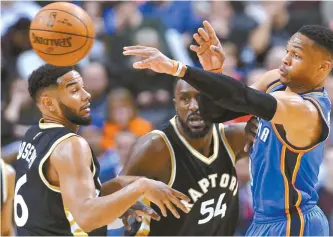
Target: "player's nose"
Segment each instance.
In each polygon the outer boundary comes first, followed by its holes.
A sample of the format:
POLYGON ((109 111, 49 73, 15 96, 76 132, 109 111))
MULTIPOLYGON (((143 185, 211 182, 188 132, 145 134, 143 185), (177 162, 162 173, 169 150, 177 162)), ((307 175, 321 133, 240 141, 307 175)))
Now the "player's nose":
POLYGON ((283 64, 288 65, 289 66, 291 62, 291 58, 288 52, 282 59, 283 64))
POLYGON ((193 100, 192 98, 189 104, 189 110, 193 111, 194 112, 198 111, 199 107, 198 101, 197 100, 193 98, 193 100))
POLYGON ((90 101, 91 98, 91 94, 85 90, 83 90, 83 98, 82 96, 83 101, 90 101))

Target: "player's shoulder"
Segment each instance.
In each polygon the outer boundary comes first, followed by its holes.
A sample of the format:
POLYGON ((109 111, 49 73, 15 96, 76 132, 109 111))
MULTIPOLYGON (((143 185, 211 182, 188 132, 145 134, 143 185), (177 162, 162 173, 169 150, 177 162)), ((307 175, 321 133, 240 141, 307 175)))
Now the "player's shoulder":
POLYGON ((158 153, 166 149, 167 147, 168 138, 164 132, 160 130, 154 130, 141 137, 137 140, 136 147, 143 151, 145 150, 146 151, 153 153, 158 153))
POLYGON ((54 161, 65 161, 68 159, 72 159, 74 160, 83 158, 83 156, 91 157, 91 150, 89 145, 87 141, 83 138, 75 134, 70 134, 72 135, 63 140, 58 143, 51 154, 50 159, 51 157, 51 162, 54 161))
POLYGON ((277 69, 273 69, 275 70, 271 70, 263 74, 262 76, 257 82, 250 86, 253 88, 261 91, 266 92, 267 88, 272 84, 275 82, 279 81, 280 75, 279 70, 277 69))

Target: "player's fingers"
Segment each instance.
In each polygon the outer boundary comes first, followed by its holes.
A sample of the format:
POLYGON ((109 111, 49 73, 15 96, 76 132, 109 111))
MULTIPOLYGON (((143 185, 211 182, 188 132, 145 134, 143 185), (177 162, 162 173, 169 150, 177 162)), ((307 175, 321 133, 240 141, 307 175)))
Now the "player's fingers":
POLYGON ((205 42, 201 36, 197 33, 196 32, 193 36, 193 37, 197 44, 201 46, 201 44, 202 46, 205 42))
POLYGON ((135 62, 133 65, 134 68, 139 69, 150 69, 150 64, 156 59, 152 57, 138 62, 135 62))
POLYGON ((189 202, 191 201, 189 197, 182 193, 174 189, 172 189, 172 193, 174 196, 179 198, 185 201, 189 202))
POLYGON ((211 45, 210 48, 211 52, 217 56, 220 60, 223 60, 224 56, 223 50, 220 48, 214 45, 211 45))
POLYGON ((170 201, 174 204, 180 209, 184 212, 187 213, 188 213, 188 210, 182 202, 174 196, 172 195, 170 195, 169 198, 170 201))
POLYGON ((149 57, 153 55, 154 53, 154 51, 145 49, 135 49, 131 50, 127 50, 123 51, 123 54, 127 56, 134 56, 145 57, 149 57))
POLYGON ((180 217, 180 216, 176 209, 171 202, 167 199, 164 201, 164 203, 166 206, 177 219, 181 218, 180 217))
POLYGON ((195 45, 190 45, 190 49, 195 52, 198 53, 200 49, 201 48, 195 45))
POLYGON ((136 211, 137 215, 142 216, 147 215, 154 219, 155 220, 159 221, 160 219, 160 217, 156 211, 155 213, 155 210, 147 206, 145 207, 141 210, 136 211))
POLYGON ((209 22, 205 20, 203 23, 205 29, 208 34, 208 36, 211 38, 209 39, 214 39, 216 38, 217 40, 217 37, 214 29, 209 22))
POLYGON ((131 226, 130 226, 128 221, 130 217, 131 216, 126 216, 122 218, 122 221, 127 230, 131 230, 131 226))
POLYGON ((141 222, 142 220, 142 215, 139 215, 136 211, 134 216, 136 221, 141 222))
POLYGON ((136 46, 126 46, 122 48, 125 50, 129 50, 144 49, 149 49, 152 47, 148 47, 139 45, 134 45, 136 46))
POLYGON ((159 208, 161 212, 164 217, 167 217, 167 213, 166 208, 163 202, 159 201, 154 203, 159 207, 159 208))
POLYGON ((198 31, 199 35, 205 40, 203 41, 207 41, 206 42, 210 40, 210 38, 206 31, 202 28, 199 28, 198 31))

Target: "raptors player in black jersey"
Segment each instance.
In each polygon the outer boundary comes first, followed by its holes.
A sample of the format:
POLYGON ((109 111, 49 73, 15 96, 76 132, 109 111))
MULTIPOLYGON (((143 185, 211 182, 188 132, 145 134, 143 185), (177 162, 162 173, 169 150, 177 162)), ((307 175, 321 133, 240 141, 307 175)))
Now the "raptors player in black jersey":
MULTIPOLYGON (((177 80, 174 90, 175 96, 174 102, 176 111, 176 115, 164 129, 151 132, 139 139, 129 160, 122 171, 123 174, 145 176, 161 181, 178 190, 189 195, 192 201, 185 204, 189 210, 189 214, 181 214, 177 219, 172 216, 162 218, 159 222, 153 221, 148 218, 144 218, 141 224, 134 225, 130 234, 158 236, 193 235, 203 235, 207 236, 220 235, 233 235, 237 224, 238 216, 238 186, 237 177, 234 165, 237 160, 247 155, 244 148, 246 142, 245 123, 226 126, 222 124, 214 124, 203 120, 200 115, 198 98, 199 92, 183 80, 177 80)), ((252 126, 254 130, 256 126, 252 126)))
MULTIPOLYGON (((29 92, 42 113, 43 117, 38 125, 31 127, 27 132, 20 146, 16 167, 16 183, 14 203, 15 219, 18 235, 106 235, 106 225, 120 216, 142 195, 159 206, 164 212, 166 207, 171 210, 174 215, 179 215, 173 204, 187 212, 185 207, 178 198, 183 199, 189 199, 183 194, 170 188, 161 182, 138 177, 119 177, 105 184, 101 185, 98 178, 99 172, 99 165, 89 146, 85 140, 76 133, 80 125, 88 125, 91 120, 89 105, 90 95, 85 89, 80 74, 71 67, 57 67, 47 64, 34 71, 29 78, 29 92)), ((150 214, 155 218, 159 217, 153 214, 150 209, 150 214)))

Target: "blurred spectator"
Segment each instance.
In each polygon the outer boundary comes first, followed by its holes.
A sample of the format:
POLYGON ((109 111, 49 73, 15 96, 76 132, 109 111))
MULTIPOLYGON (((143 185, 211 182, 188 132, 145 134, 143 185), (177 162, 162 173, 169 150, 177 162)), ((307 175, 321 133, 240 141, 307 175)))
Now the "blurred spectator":
POLYGON ((125 2, 118 2, 111 8, 106 8, 104 16, 104 20, 106 31, 109 35, 104 38, 106 45, 108 53, 109 61, 115 65, 122 68, 127 67, 131 67, 127 57, 124 57, 122 53, 124 46, 133 45, 133 40, 135 37, 135 35, 140 29, 148 27, 152 28, 158 33, 159 37, 159 49, 166 54, 170 55, 166 42, 165 38, 165 34, 166 28, 163 24, 160 19, 154 19, 156 18, 149 19, 145 18, 139 10, 135 2, 123 1, 125 2))
MULTIPOLYGON (((3 123, 9 126, 8 128, 12 127, 12 133, 8 135, 11 135, 13 136, 9 141, 12 139, 18 139, 22 137, 30 126, 37 123, 41 117, 41 114, 38 109, 34 104, 29 94, 28 89, 28 81, 20 79, 16 79, 12 84, 10 90, 10 99, 3 112, 3 123)), ((2 140, 2 144, 6 144, 6 139, 2 140)), ((2 125, 6 131, 7 126, 2 125)))
POLYGON ((246 83, 249 87, 250 86, 259 80, 259 79, 268 71, 263 68, 257 68, 253 70, 248 73, 248 75, 246 83))
POLYGON ((34 2, 32 1, 2 1, 1 4, 1 37, 3 37, 7 32, 9 28, 15 24, 22 18, 26 18, 30 20, 32 20, 38 12, 40 10, 40 6, 34 2))
POLYGON ((114 90, 110 92, 107 98, 107 116, 103 131, 102 148, 105 150, 115 147, 115 138, 118 132, 123 131, 127 131, 131 132, 137 136, 143 135, 151 131, 153 127, 151 123, 138 116, 137 117, 137 112, 131 93, 126 89, 120 88, 114 90))
POLYGON ((189 1, 176 2, 174 1, 148 1, 141 5, 140 9, 144 16, 148 18, 161 19, 165 26, 168 28, 176 29, 179 33, 185 33, 187 32, 191 34, 195 32, 200 24, 201 24, 202 20, 196 13, 193 8, 193 2, 189 1))
POLYGON ((132 149, 137 139, 137 138, 133 133, 126 131, 121 131, 116 134, 115 139, 115 145, 114 149, 109 149, 99 158, 99 162, 101 167, 100 174, 100 179, 102 183, 103 183, 117 176, 120 172, 127 161, 131 155, 132 149))
POLYGON ((237 72, 238 60, 238 51, 237 47, 234 43, 230 42, 227 42, 223 43, 223 49, 225 53, 226 57, 223 66, 223 73, 232 77, 239 80, 242 80, 242 78, 241 74, 237 72))
POLYGON ((282 62, 283 56, 284 58, 286 54, 286 50, 285 46, 273 46, 268 52, 265 59, 264 64, 265 67, 267 71, 268 71, 279 68, 282 62))
POLYGON ((290 17, 287 6, 288 6, 286 1, 262 1, 260 2, 253 2, 248 5, 246 11, 248 15, 249 15, 259 23, 259 26, 256 31, 254 36, 252 38, 251 45, 255 52, 257 56, 257 60, 262 63, 265 56, 268 51, 271 47, 280 45, 285 46, 290 37, 294 32, 290 32, 287 27, 290 17))
POLYGON ((91 94, 91 114, 93 118, 92 124, 97 126, 102 129, 105 118, 106 100, 106 95, 108 88, 108 77, 106 69, 102 64, 96 63, 92 63, 87 66, 82 68, 81 73, 86 90, 91 94))
POLYGON ((33 102, 29 94, 28 89, 28 84, 26 80, 16 79, 11 85, 9 94, 10 96, 8 104, 1 108, 2 111, 1 116, 1 134, 2 156, 10 156, 18 151, 19 145, 19 139, 24 136, 25 133, 32 124, 37 124, 40 118, 41 118, 41 114, 37 107, 33 102))
POLYGON ((101 147, 102 132, 101 129, 94 125, 90 125, 88 126, 84 126, 80 127, 79 134, 87 141, 96 157, 98 158, 103 155, 103 150, 101 147))
POLYGON ((322 1, 320 5, 321 14, 323 19, 323 23, 328 26, 333 30, 333 14, 332 16, 333 8, 333 2, 331 1, 322 1))

